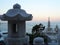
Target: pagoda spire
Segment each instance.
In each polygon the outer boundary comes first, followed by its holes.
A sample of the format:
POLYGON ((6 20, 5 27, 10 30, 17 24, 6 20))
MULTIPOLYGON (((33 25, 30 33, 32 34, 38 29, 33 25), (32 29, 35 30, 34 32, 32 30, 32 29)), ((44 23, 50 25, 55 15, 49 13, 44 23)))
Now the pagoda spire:
POLYGON ((48 30, 50 30, 50 17, 48 17, 48 30))
POLYGON ((58 34, 59 27, 57 26, 59 25, 56 25, 55 30, 58 34))

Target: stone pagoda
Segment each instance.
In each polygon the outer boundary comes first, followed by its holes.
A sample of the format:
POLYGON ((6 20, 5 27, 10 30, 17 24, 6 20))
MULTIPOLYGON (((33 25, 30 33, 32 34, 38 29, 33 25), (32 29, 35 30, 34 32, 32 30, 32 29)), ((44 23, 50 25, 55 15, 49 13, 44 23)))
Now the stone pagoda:
POLYGON ((8 35, 6 39, 6 41, 7 45, 28 45, 28 41, 26 35, 26 21, 28 21, 32 20, 32 16, 33 18, 32 14, 28 14, 24 11, 26 10, 21 9, 21 6, 19 4, 15 4, 14 6, 13 4, 13 9, 8 10, 7 13, 4 14, 0 16, 0 19, 6 21, 8 21, 8 35))

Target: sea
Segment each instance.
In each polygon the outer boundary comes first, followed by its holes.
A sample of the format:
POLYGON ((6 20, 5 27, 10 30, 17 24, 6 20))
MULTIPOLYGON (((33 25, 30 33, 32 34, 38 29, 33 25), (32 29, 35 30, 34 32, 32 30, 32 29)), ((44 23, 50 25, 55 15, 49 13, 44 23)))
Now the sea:
MULTIPOLYGON (((45 26, 45 30, 48 26, 48 22, 46 21, 27 21, 26 24, 26 32, 31 33, 33 26, 35 26, 37 23, 37 25, 41 23, 45 26)), ((57 24, 60 29, 60 22, 50 22, 50 27, 54 29, 56 26, 57 24)))
MULTIPOLYGON (((47 21, 26 21, 26 33, 31 33, 33 26, 35 26, 37 23, 37 25, 41 23, 45 26, 46 29, 48 26, 47 27, 48 23, 47 21)), ((0 31, 4 32, 8 31, 8 22, 6 21, 0 21, 0 31)), ((50 26, 51 28, 55 28, 56 26, 57 24, 60 29, 60 22, 50 22, 50 26)))

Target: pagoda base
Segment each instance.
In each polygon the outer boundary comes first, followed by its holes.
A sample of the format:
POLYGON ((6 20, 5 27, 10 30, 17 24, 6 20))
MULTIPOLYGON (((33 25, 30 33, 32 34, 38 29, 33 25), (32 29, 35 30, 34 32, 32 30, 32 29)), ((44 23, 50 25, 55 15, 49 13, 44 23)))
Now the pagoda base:
POLYGON ((29 42, 25 39, 27 38, 7 38, 6 41, 6 45, 29 45, 29 42))

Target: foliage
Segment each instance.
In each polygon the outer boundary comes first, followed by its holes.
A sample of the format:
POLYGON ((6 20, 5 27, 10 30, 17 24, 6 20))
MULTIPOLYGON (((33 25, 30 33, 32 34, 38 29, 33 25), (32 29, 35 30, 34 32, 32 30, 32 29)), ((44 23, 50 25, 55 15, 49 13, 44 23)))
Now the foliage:
POLYGON ((44 24, 39 23, 41 24, 33 26, 32 30, 32 34, 36 33, 40 33, 41 30, 42 32, 45 28, 46 27, 42 25, 44 24))
POLYGON ((41 24, 33 26, 32 30, 32 34, 28 34, 27 32, 27 35, 31 38, 29 39, 30 41, 29 40, 30 45, 33 45, 33 42, 34 38, 39 37, 45 38, 44 39, 44 41, 46 45, 48 45, 48 39, 49 39, 51 38, 47 38, 49 37, 43 33, 41 35, 41 33, 45 28, 46 27, 42 25, 44 24, 39 23, 41 24))

